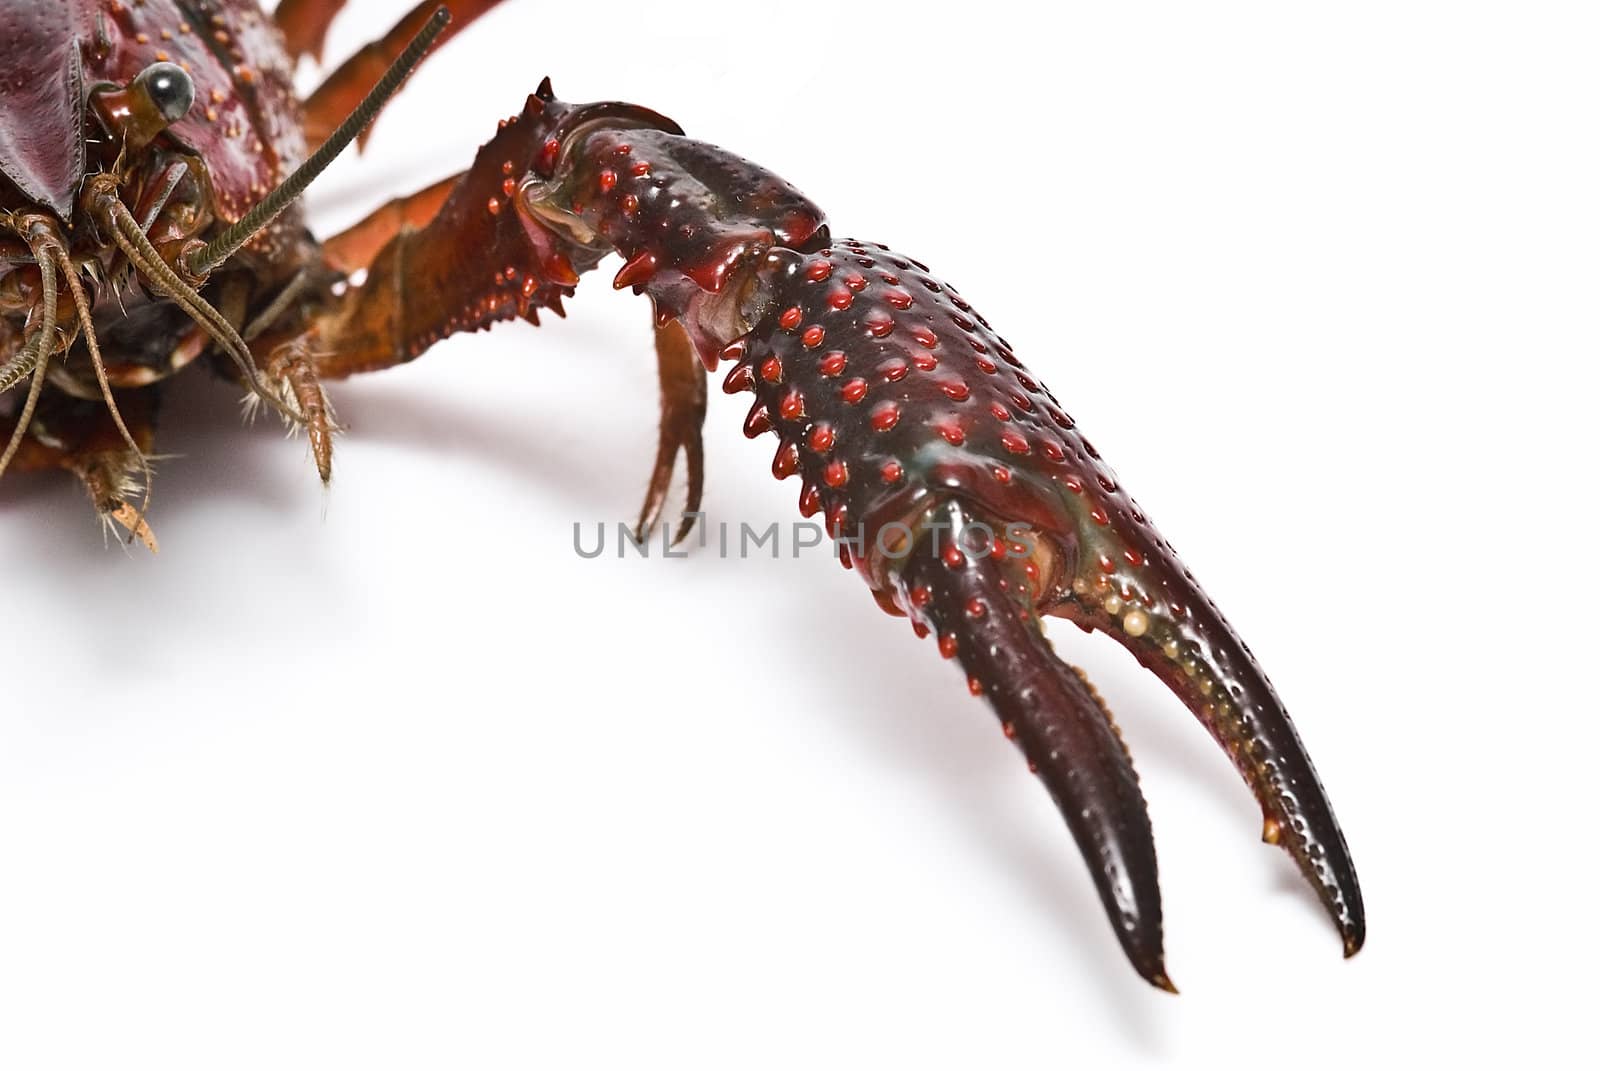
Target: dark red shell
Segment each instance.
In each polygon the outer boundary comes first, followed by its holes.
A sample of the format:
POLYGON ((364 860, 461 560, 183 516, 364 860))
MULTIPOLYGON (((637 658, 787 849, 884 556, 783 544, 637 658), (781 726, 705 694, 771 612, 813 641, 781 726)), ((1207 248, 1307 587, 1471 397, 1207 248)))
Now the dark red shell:
POLYGON ((148 64, 167 59, 186 69, 196 85, 196 101, 189 115, 171 128, 172 135, 195 150, 210 172, 217 214, 232 222, 305 157, 299 107, 292 91, 290 62, 270 19, 251 0, 8 0, 0 9, 0 41, 5 42, 5 70, 0 76, 0 170, 30 199, 69 219, 84 169, 85 95, 98 83, 126 84, 148 64))
POLYGON ((1110 480, 1089 446, 1051 396, 1017 364, 1009 347, 949 285, 931 276, 921 265, 877 245, 844 240, 819 253, 795 256, 767 276, 774 304, 766 320, 748 333, 729 387, 754 389, 758 399, 748 431, 775 430, 782 441, 779 458, 794 450, 794 471, 804 478, 802 509, 845 518, 849 532, 864 524, 870 542, 881 524, 909 521, 942 495, 979 505, 991 520, 1019 522, 1064 538, 1083 527, 1080 489, 1110 480))

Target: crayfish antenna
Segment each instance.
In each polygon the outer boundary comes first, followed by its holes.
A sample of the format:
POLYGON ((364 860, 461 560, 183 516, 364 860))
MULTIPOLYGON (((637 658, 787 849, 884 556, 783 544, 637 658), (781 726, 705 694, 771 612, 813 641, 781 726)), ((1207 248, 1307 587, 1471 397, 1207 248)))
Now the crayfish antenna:
POLYGON ((1146 982, 1176 994, 1164 965, 1162 916, 1154 841, 1147 808, 1128 752, 1107 708, 1080 671, 1058 660, 1042 631, 1023 563, 963 549, 956 534, 966 527, 961 509, 950 503, 936 512, 934 532, 918 542, 901 570, 902 604, 916 623, 936 635, 942 655, 956 659, 966 671, 971 689, 985 697, 998 715, 1005 735, 1016 744, 1052 796, 1085 857, 1105 909, 1127 958, 1146 982))

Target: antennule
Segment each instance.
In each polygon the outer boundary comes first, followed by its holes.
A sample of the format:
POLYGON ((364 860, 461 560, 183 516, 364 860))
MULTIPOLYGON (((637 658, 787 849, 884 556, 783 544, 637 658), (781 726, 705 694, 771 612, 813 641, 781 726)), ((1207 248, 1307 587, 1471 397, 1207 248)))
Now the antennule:
POLYGON ((283 212, 370 123, 398 89, 451 19, 448 9, 440 7, 352 113, 314 153, 276 188, 221 234, 186 258, 185 266, 194 277, 203 277, 228 258, 283 212))

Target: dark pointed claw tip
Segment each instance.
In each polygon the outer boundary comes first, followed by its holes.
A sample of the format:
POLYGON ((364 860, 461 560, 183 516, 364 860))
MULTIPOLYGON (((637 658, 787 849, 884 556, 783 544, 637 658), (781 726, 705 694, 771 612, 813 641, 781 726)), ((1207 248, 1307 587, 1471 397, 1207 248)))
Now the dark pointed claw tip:
POLYGON ((1364 946, 1366 935, 1364 921, 1344 931, 1343 936, 1344 958, 1347 959, 1351 958, 1361 951, 1364 946))
POLYGON ((1155 987, 1177 996, 1179 992, 1163 968, 1159 968, 1152 973, 1144 976, 1155 987))

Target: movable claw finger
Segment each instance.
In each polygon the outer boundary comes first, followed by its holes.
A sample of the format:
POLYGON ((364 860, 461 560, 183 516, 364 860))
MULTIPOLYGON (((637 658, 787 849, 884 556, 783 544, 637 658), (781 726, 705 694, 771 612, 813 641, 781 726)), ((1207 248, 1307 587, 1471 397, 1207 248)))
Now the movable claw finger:
POLYGON ((1176 992, 1164 968, 1162 917, 1155 847, 1148 813, 1129 754, 1107 708, 1079 671, 1056 658, 1034 612, 1031 585, 1020 563, 966 551, 948 533, 964 529, 959 507, 944 506, 938 525, 947 534, 922 539, 903 568, 902 604, 914 621, 936 634, 942 654, 957 659, 968 674, 971 687, 985 696, 1000 719, 1004 733, 1017 744, 1054 799, 1088 863, 1103 904, 1126 955, 1142 977, 1159 988, 1176 992))

